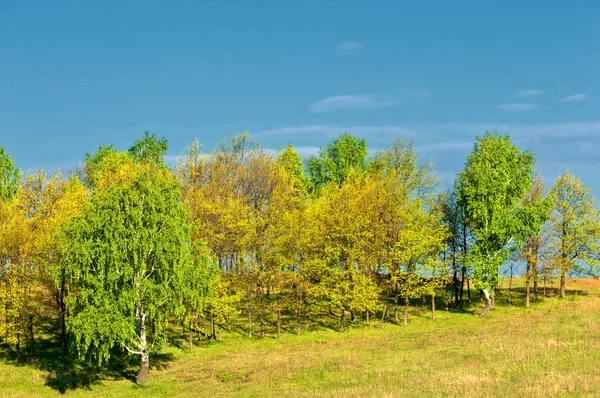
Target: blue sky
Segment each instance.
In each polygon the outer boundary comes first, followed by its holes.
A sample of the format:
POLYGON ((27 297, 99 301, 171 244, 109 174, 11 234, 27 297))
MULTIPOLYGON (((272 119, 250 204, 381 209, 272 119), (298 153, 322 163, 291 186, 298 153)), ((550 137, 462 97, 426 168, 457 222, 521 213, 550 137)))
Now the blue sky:
POLYGON ((246 130, 269 149, 292 142, 307 155, 344 130, 366 138, 373 149, 385 146, 401 136, 413 140, 423 160, 434 162, 447 181, 463 164, 475 136, 494 129, 512 136, 517 144, 534 152, 548 184, 558 173, 567 169, 579 174, 598 196, 600 192, 600 180, 596 171, 600 162, 600 3, 594 1, 564 2, 542 1, 401 2, 355 1, 111 1, 95 2, 67 1, 3 1, 0 10, 0 141, 24 170, 40 167, 70 167, 104 141, 125 149, 147 129, 169 139, 171 156, 179 154, 196 137, 209 150, 222 139, 246 130))

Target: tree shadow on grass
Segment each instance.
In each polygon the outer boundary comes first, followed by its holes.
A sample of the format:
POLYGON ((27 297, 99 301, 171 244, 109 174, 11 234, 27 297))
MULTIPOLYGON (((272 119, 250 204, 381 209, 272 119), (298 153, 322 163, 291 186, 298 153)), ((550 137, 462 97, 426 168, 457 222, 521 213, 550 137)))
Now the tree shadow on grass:
MULTIPOLYGON (((85 361, 70 357, 62 359, 60 344, 52 339, 47 339, 36 342, 36 353, 35 362, 28 361, 26 355, 19 355, 13 350, 4 347, 0 348, 0 360, 10 365, 19 367, 28 366, 47 372, 43 377, 46 381, 45 385, 63 394, 70 390, 82 389, 90 390, 92 386, 98 384, 103 380, 118 380, 125 379, 135 383, 137 371, 139 366, 139 356, 126 354, 118 349, 114 349, 107 364, 99 365, 90 361, 85 361)), ((174 358, 171 354, 155 353, 150 356, 151 369, 162 369, 168 366, 168 362, 174 358)))

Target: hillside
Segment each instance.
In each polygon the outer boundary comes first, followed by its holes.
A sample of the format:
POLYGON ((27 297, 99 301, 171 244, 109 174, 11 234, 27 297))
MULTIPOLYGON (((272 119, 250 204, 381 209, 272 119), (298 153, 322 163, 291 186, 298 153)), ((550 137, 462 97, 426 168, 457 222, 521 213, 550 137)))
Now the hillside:
POLYGON ((279 342, 270 333, 265 339, 248 339, 241 329, 223 333, 223 342, 204 343, 189 353, 187 349, 169 347, 159 356, 155 356, 149 385, 145 390, 134 383, 137 361, 113 363, 113 369, 69 371, 65 373, 52 371, 52 358, 43 358, 33 365, 24 365, 2 354, 0 361, 1 397, 60 396, 63 391, 70 397, 89 396, 133 397, 166 396, 355 396, 506 396, 507 390, 513 396, 597 396, 600 392, 597 364, 600 360, 600 284, 598 280, 578 279, 569 281, 567 299, 552 297, 534 304, 530 309, 522 308, 522 283, 517 285, 512 308, 506 306, 506 288, 502 292, 497 309, 484 320, 477 316, 478 308, 474 305, 463 311, 438 309, 436 320, 432 321, 427 307, 411 307, 411 324, 407 327, 397 326, 389 319, 382 330, 378 321, 365 328, 360 320, 344 333, 324 327, 296 336, 291 323, 279 342))

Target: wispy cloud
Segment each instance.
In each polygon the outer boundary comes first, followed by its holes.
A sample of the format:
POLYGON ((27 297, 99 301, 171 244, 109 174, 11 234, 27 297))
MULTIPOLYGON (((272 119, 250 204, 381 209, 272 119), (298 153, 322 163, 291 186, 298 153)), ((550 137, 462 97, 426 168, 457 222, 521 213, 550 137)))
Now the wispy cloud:
POLYGON ((588 95, 584 93, 581 93, 573 95, 563 98, 561 101, 562 102, 577 102, 582 101, 588 98, 588 95))
POLYGON ((518 94, 518 96, 523 97, 533 97, 540 96, 545 94, 545 91, 538 89, 527 89, 520 91, 518 94))
POLYGON ((536 104, 528 103, 511 103, 509 104, 503 104, 496 107, 496 109, 505 111, 514 112, 525 112, 537 109, 540 107, 536 104))
POLYGON ((325 98, 315 103, 310 106, 310 111, 315 113, 328 112, 346 109, 375 108, 393 106, 399 104, 399 101, 376 95, 342 95, 325 98))
POLYGON ((355 41, 348 41, 346 42, 338 43, 334 48, 335 53, 339 55, 350 55, 358 53, 358 52, 364 48, 364 46, 362 43, 355 41))

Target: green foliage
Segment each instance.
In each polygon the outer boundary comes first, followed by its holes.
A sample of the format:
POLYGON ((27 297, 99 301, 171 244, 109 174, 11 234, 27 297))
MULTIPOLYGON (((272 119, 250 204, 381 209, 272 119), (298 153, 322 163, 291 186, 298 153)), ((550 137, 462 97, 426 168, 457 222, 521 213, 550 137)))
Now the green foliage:
POLYGON ((550 245, 550 261, 559 271, 563 279, 567 272, 576 271, 586 271, 594 275, 600 264, 598 256, 600 252, 600 214, 595 205, 595 201, 589 190, 578 177, 566 172, 558 177, 551 191, 551 197, 554 203, 550 221, 550 226, 552 233, 552 239, 550 245))
POLYGON ((370 159, 367 166, 369 174, 390 176, 398 179, 399 185, 405 190, 404 194, 412 198, 419 197, 424 197, 431 193, 435 187, 439 182, 439 178, 436 175, 432 164, 419 164, 418 159, 418 155, 414 152, 413 143, 402 139, 397 139, 391 147, 386 149, 377 151, 373 158, 370 159))
POLYGON ((511 244, 522 238, 527 212, 520 208, 521 201, 532 184, 534 159, 533 155, 526 151, 522 152, 512 144, 509 137, 496 134, 486 133, 485 137, 478 137, 475 143, 473 152, 468 156, 465 168, 458 176, 457 196, 464 207, 468 224, 472 227, 476 240, 471 252, 468 256, 468 261, 473 267, 475 285, 481 289, 490 289, 492 295, 498 281, 498 268, 508 257, 511 244))
POLYGON ((164 164, 164 157, 168 150, 168 141, 164 138, 158 139, 155 134, 150 134, 150 132, 146 131, 143 138, 138 139, 128 150, 133 157, 139 161, 144 162, 149 162, 157 164, 164 164))
POLYGON ((294 149, 293 145, 289 144, 283 152, 279 155, 278 160, 279 163, 283 168, 290 179, 294 188, 301 194, 305 193, 307 188, 306 176, 303 169, 302 158, 294 149))
POLYGON ((344 183, 352 170, 359 171, 366 169, 367 147, 366 140, 355 137, 348 133, 343 133, 331 142, 326 147, 319 149, 319 157, 311 156, 306 163, 309 189, 313 193, 318 193, 323 186, 330 182, 340 185, 344 183))
POLYGON ((206 302, 209 297, 214 294, 214 285, 220 280, 218 264, 208 253, 207 249, 203 241, 190 243, 190 249, 188 253, 188 258, 181 265, 185 268, 178 274, 181 279, 176 282, 180 289, 180 306, 177 313, 184 316, 189 317, 204 310, 207 306, 206 302))
POLYGON ((88 354, 99 362, 109 360, 113 346, 121 345, 136 353, 150 352, 164 331, 164 324, 176 308, 185 289, 196 282, 191 277, 198 274, 187 275, 189 256, 189 223, 181 199, 179 185, 170 173, 151 164, 134 164, 127 154, 116 154, 127 168, 128 181, 124 183, 113 176, 106 176, 106 182, 95 189, 80 216, 75 217, 65 232, 70 245, 65 272, 74 292, 68 301, 70 316, 68 326, 75 339, 77 348, 81 355, 88 354), (146 344, 144 333, 147 325, 151 326, 148 335, 153 344, 146 344))
POLYGON ((85 173, 83 178, 87 186, 93 186, 95 182, 95 177, 99 170, 100 166, 105 158, 108 157, 113 156, 119 152, 112 146, 114 145, 101 144, 96 153, 92 154, 88 152, 84 156, 83 160, 84 164, 84 169, 85 173))
POLYGON ((20 169, 15 167, 11 156, 6 152, 4 147, 0 145, 0 201, 8 201, 17 195, 20 184, 20 169))

